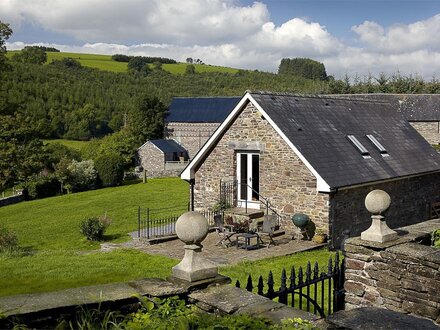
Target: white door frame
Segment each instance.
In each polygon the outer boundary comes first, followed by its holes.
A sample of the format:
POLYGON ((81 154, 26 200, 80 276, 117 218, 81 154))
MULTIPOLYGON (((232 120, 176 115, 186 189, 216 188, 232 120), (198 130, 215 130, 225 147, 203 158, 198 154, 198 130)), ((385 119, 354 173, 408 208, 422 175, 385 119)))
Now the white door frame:
MULTIPOLYGON (((242 182, 246 181, 247 187, 246 193, 247 199, 247 207, 253 209, 260 209, 260 203, 258 199, 252 198, 253 194, 252 188, 252 177, 253 169, 252 156, 257 155, 258 157, 258 163, 260 160, 260 154, 255 152, 237 152, 236 156, 237 164, 237 169, 236 173, 237 177, 237 207, 245 207, 246 203, 246 199, 241 198, 241 190, 242 182), (242 178, 241 167, 241 155, 246 155, 247 166, 246 171, 246 178, 242 178)), ((259 183, 259 165, 258 167, 258 185, 259 183)))

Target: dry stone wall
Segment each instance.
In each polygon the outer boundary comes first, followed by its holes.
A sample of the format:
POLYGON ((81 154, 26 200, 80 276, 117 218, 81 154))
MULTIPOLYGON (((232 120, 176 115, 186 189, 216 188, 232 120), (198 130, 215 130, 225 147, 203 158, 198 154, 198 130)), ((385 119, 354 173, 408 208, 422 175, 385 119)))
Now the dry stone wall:
POLYGON ((316 179, 308 169, 252 104, 248 103, 246 107, 211 150, 202 165, 196 170, 195 181, 195 208, 211 208, 219 199, 220 180, 234 180, 236 176, 236 156, 237 152, 251 151, 260 154, 260 194, 269 199, 275 210, 283 216, 283 228, 294 231, 290 218, 295 213, 303 213, 308 214, 318 227, 328 228, 328 195, 316 192, 316 179))
POLYGON ((401 235, 397 240, 385 243, 378 243, 363 241, 359 237, 346 240, 344 248, 346 255, 346 280, 344 285, 346 292, 346 309, 351 309, 368 306, 380 307, 404 313, 416 315, 431 319, 440 324, 440 250, 430 246, 423 245, 416 242, 423 241, 429 244, 431 231, 440 228, 440 220, 436 219, 419 224, 402 228, 398 231, 401 235))

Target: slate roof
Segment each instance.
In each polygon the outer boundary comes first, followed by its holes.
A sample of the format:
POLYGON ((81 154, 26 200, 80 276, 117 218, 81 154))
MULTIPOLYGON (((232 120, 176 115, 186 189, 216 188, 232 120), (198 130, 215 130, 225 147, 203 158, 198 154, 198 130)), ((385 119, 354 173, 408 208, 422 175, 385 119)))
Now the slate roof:
POLYGON ((346 94, 332 95, 332 97, 340 98, 365 99, 376 101, 381 101, 388 102, 392 105, 393 109, 402 114, 408 121, 440 121, 440 94, 393 94, 376 93, 372 94, 346 94))
POLYGON ((330 97, 312 97, 265 93, 249 93, 275 124, 307 160, 331 188, 341 187, 436 171, 440 171, 440 156, 395 109, 389 102, 383 102, 330 97), (347 139, 347 135, 354 135, 368 151, 371 157, 365 160, 356 147, 347 139), (389 156, 384 158, 375 146, 365 135, 372 134, 387 151, 389 156))
POLYGON ((180 97, 174 97, 169 108, 169 113, 165 120, 168 122, 181 122, 204 123, 221 123, 230 113, 241 99, 241 97, 190 97, 186 98, 180 97))
POLYGON ((157 140, 151 140, 149 141, 165 153, 182 152, 186 152, 186 149, 184 148, 180 145, 174 140, 170 139, 159 139, 157 140))

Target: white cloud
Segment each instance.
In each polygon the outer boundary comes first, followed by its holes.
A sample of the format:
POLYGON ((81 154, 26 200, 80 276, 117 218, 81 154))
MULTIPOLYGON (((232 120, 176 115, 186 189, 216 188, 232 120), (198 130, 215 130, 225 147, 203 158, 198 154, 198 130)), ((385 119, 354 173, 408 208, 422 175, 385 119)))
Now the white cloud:
MULTIPOLYGON (((351 28, 357 38, 354 45, 338 39, 320 23, 301 18, 293 18, 279 25, 272 22, 266 5, 260 1, 248 6, 241 6, 237 0, 105 0, 77 0, 73 1, 53 0, 0 0, 1 21, 11 22, 13 29, 19 29, 21 23, 33 24, 45 29, 77 38, 79 45, 50 45, 65 51, 111 54, 120 53, 135 55, 163 56, 183 61, 188 57, 199 58, 209 64, 270 71, 276 71, 281 59, 287 57, 309 57, 325 63, 328 73, 340 77, 346 74, 377 75, 381 72, 392 74, 398 70, 403 74, 418 74, 428 79, 434 75, 440 75, 440 14, 424 20, 405 25, 401 24, 386 27, 372 21, 366 21, 351 28)), ((19 41, 6 44, 11 49, 23 48, 19 41)))
POLYGON ((193 44, 215 44, 239 40, 258 31, 262 24, 268 20, 269 14, 265 5, 257 1, 251 6, 239 7, 229 0, 124 0, 77 0, 73 1, 53 0, 28 0, 24 6, 22 0, 0 0, 3 19, 17 25, 26 20, 36 23, 48 30, 67 34, 74 37, 83 42, 123 42, 127 40, 143 40, 154 43, 169 43, 182 45, 193 44))
POLYGON ((358 35, 360 40, 371 49, 383 52, 392 53, 400 53, 417 51, 423 49, 440 51, 440 41, 438 37, 440 33, 440 13, 428 19, 406 25, 400 24, 391 26, 387 29, 375 22, 370 21, 366 21, 359 25, 352 27, 352 31, 358 35))

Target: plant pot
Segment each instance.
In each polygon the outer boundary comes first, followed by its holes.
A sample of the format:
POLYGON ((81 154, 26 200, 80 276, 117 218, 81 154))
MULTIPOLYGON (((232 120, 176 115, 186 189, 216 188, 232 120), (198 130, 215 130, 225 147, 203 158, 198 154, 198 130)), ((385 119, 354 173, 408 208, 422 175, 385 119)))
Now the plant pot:
POLYGON ((320 244, 325 243, 327 240, 327 234, 315 234, 312 239, 313 242, 320 244))

